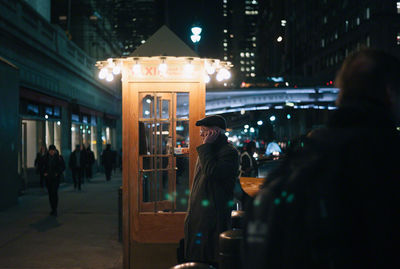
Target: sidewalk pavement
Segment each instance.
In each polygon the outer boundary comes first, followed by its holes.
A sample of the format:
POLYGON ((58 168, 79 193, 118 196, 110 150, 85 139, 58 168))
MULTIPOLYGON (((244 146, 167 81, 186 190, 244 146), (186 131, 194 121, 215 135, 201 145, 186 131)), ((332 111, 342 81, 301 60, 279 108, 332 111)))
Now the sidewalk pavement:
POLYGON ((17 205, 0 212, 0 269, 12 268, 19 269, 43 268, 62 269, 67 268, 84 269, 116 269, 122 268, 122 245, 118 240, 118 190, 122 183, 121 173, 117 172, 110 181, 106 182, 104 174, 98 174, 89 182, 85 181, 81 191, 75 191, 70 183, 61 184, 59 191, 58 217, 49 216, 50 207, 46 191, 39 188, 30 189, 21 196, 17 205))

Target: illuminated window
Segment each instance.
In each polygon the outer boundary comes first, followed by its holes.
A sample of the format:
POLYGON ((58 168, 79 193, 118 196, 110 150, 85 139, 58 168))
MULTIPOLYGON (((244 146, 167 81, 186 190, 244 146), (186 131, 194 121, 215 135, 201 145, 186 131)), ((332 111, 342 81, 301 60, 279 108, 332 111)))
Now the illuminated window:
POLYGON ((232 34, 230 34, 230 38, 234 38, 234 35, 232 34))
POLYGON ((226 33, 227 33, 227 29, 224 29, 223 32, 226 33))
POLYGON ((244 64, 245 62, 244 61, 240 61, 240 64, 244 64))
POLYGON ((244 69, 246 68, 242 67, 239 69, 243 72, 246 70, 244 69))
POLYGON ((256 37, 252 37, 252 41, 256 41, 256 37))
POLYGON ((226 47, 227 47, 227 43, 223 43, 223 46, 226 47))
POLYGON ((398 32, 397 35, 396 39, 397 45, 400 45, 400 32, 398 32))
POLYGON ((321 47, 325 47, 325 40, 323 38, 321 41, 321 47))
POLYGON ((251 77, 255 77, 255 73, 251 73, 251 77))
POLYGON ((323 23, 326 24, 327 22, 327 17, 325 15, 323 18, 323 23))
MULTIPOLYGON (((369 34, 366 38, 366 46, 369 47, 370 47, 370 38, 369 34)), ((397 42, 399 42, 398 39, 397 42)))
POLYGON ((224 2, 226 5, 227 1, 228 0, 223 0, 223 4, 224 2))
POLYGON ((253 47, 256 47, 256 43, 253 43, 253 47))
POLYGON ((249 54, 253 57, 254 57, 254 53, 252 52, 249 54))
POLYGON ((247 56, 245 57, 250 57, 250 53, 248 52, 247 51, 245 55, 247 56))
POLYGON ((253 66, 251 66, 251 70, 255 70, 255 67, 253 66))
POLYGON ((398 2, 396 3, 397 9, 397 13, 400 14, 400 2, 398 2))
POLYGON ((244 57, 244 53, 242 51, 240 54, 241 57, 244 57))
POLYGON ((370 9, 368 8, 366 8, 366 17, 365 15, 366 19, 368 19, 370 18, 370 9))
POLYGON ((357 17, 356 22, 357 25, 360 25, 360 19, 361 18, 357 17))
POLYGON ((226 56, 224 56, 224 60, 228 60, 228 57, 226 56))
POLYGON ((285 27, 287 22, 286 20, 281 20, 281 26, 285 27))

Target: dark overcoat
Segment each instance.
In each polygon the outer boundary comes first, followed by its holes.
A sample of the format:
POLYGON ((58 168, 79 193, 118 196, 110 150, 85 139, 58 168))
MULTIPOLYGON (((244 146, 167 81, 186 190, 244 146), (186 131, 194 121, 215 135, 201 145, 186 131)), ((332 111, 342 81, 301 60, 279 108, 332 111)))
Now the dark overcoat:
POLYGON ((247 218, 244 238, 245 246, 243 250, 245 254, 243 268, 255 269, 260 268, 292 269, 290 268, 385 268, 390 267, 399 268, 398 254, 393 249, 398 242, 395 238, 399 226, 398 215, 400 211, 399 205, 400 161, 400 137, 392 115, 384 106, 367 101, 357 100, 357 102, 344 104, 334 113, 326 127, 311 133, 305 141, 301 149, 289 154, 277 171, 268 176, 267 184, 257 195, 253 203, 246 211, 247 218))
POLYGON ((195 170, 193 184, 189 200, 189 204, 187 214, 185 221, 185 260, 192 261, 217 262, 218 246, 219 234, 229 229, 231 216, 231 212, 233 207, 233 191, 236 180, 238 180, 239 166, 239 155, 237 150, 232 145, 228 143, 226 136, 222 134, 218 138, 214 143, 209 143, 203 144, 197 147, 198 157, 195 170))

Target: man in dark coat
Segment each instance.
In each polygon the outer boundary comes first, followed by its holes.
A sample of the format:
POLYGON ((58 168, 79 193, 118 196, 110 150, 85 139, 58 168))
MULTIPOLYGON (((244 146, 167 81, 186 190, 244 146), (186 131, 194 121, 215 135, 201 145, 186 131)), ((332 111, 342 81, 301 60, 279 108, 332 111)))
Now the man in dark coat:
POLYGON ((240 155, 240 166, 241 172, 240 176, 243 177, 257 177, 258 175, 258 165, 257 161, 253 156, 256 150, 256 143, 253 141, 251 141, 247 143, 245 151, 240 155))
POLYGON ((44 176, 46 186, 48 190, 49 200, 51 208, 50 215, 57 216, 58 194, 58 189, 60 181, 60 177, 62 173, 65 169, 65 165, 64 160, 61 155, 59 155, 54 145, 50 145, 48 152, 43 158, 40 164, 40 169, 44 176))
POLYGON ((111 149, 111 144, 107 144, 106 149, 102 152, 101 161, 104 168, 106 177, 106 181, 109 181, 111 178, 111 174, 113 167, 115 164, 115 155, 114 153, 111 149))
POLYGON ((69 167, 71 170, 74 183, 74 189, 82 190, 81 189, 82 180, 87 161, 86 155, 86 151, 82 149, 81 151, 81 145, 76 145, 76 149, 71 153, 69 161, 69 167))
POLYGON ((371 49, 364 49, 347 58, 338 74, 335 82, 340 90, 337 101, 338 109, 324 128, 312 132, 308 135, 303 148, 288 155, 279 169, 268 178, 269 183, 257 195, 252 205, 247 211, 248 217, 245 231, 244 264, 245 268, 371 268, 400 268, 398 256, 393 247, 399 243, 395 236, 398 231, 400 165, 400 137, 396 127, 400 120, 400 60, 385 53, 371 49))
POLYGON ((86 159, 87 157, 86 166, 86 177, 87 179, 91 179, 92 177, 92 167, 95 161, 95 158, 94 153, 91 149, 89 144, 86 149, 86 159))
POLYGON ((238 152, 232 145, 228 143, 227 138, 224 133, 226 126, 225 119, 220 116, 210 116, 198 121, 196 125, 201 127, 200 134, 203 139, 203 144, 197 147, 198 157, 195 169, 193 183, 189 200, 189 204, 185 221, 185 260, 190 261, 206 262, 212 264, 216 264, 218 256, 218 246, 219 234, 229 229, 231 216, 231 212, 233 207, 233 191, 235 183, 238 179, 239 167, 239 156, 238 152))

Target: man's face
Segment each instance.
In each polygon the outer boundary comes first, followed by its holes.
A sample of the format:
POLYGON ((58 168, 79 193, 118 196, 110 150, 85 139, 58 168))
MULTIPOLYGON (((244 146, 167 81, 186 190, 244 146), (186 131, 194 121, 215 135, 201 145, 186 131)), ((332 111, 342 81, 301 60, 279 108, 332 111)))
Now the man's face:
POLYGON ((49 149, 49 154, 52 156, 54 156, 55 152, 55 150, 51 149, 50 151, 49 149))
POLYGON ((200 135, 203 139, 203 141, 208 134, 211 129, 211 128, 205 126, 201 126, 200 131, 200 135))

